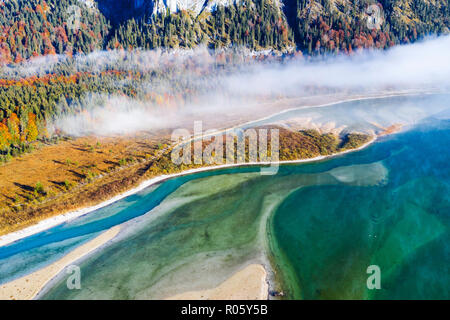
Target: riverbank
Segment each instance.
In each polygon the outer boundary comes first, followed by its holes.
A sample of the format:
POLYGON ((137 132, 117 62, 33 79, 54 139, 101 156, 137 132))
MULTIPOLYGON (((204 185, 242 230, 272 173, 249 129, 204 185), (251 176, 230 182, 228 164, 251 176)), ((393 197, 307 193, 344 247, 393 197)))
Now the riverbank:
POLYGON ((320 156, 312 158, 302 159, 296 160, 280 161, 276 163, 266 162, 255 162, 241 163, 217 165, 185 170, 181 172, 168 175, 163 175, 149 179, 143 182, 138 186, 134 188, 115 196, 108 200, 100 203, 94 206, 90 206, 42 220, 38 224, 4 235, 0 237, 0 246, 4 246, 21 239, 43 231, 63 223, 85 215, 91 212, 106 206, 151 186, 169 179, 190 174, 207 171, 236 167, 251 166, 263 166, 268 165, 291 164, 305 163, 323 160, 363 149, 376 141, 377 137, 373 136, 371 140, 358 148, 346 150, 341 152, 325 156, 320 156))
POLYGON ((50 281, 68 266, 104 245, 115 237, 120 232, 120 226, 116 226, 99 235, 99 236, 68 253, 64 257, 48 266, 23 277, 7 283, 0 286, 0 300, 30 300, 36 297, 49 281, 50 281))

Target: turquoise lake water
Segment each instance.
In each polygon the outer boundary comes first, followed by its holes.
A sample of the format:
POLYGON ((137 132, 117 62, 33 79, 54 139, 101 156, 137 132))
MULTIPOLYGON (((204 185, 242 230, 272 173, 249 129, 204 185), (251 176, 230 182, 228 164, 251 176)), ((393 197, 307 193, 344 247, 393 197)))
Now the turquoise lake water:
MULTIPOLYGON (((85 216, 7 246, 0 248, 0 283, 6 282, 40 268, 56 260, 77 246, 97 236, 100 232, 121 223, 122 231, 113 242, 80 263, 82 274, 82 290, 68 290, 64 273, 40 297, 47 299, 134 299, 163 298, 178 292, 215 286, 248 262, 267 263, 267 257, 276 273, 276 289, 282 289, 288 299, 449 299, 450 277, 450 220, 450 128, 449 113, 441 112, 437 115, 418 120, 402 133, 382 138, 366 149, 327 160, 313 163, 281 166, 276 176, 261 176, 258 167, 244 167, 204 172, 168 180, 85 216), (381 269, 381 290, 368 290, 366 268, 375 264, 381 269)), ((397 98, 378 102, 384 109, 386 102, 399 103, 397 98)))
POLYGON ((286 280, 285 285, 290 297, 309 299, 450 299, 450 235, 449 231, 450 205, 450 132, 449 121, 431 121, 422 127, 387 139, 360 153, 349 157, 359 161, 380 159, 389 171, 388 181, 385 185, 360 187, 356 186, 312 186, 300 189, 289 196, 280 206, 273 218, 274 239, 284 258, 277 260, 286 280), (366 286, 366 270, 369 265, 378 265, 381 271, 381 290, 368 290, 366 286))

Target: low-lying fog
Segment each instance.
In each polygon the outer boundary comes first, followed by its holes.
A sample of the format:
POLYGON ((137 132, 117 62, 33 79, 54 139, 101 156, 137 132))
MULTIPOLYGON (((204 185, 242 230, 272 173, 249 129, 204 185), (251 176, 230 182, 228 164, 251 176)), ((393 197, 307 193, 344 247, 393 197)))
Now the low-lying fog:
MULTIPOLYGON (((71 60, 62 56, 41 58, 16 66, 2 68, 3 74, 26 76, 49 72, 63 65, 69 65, 76 70, 98 72, 110 69, 138 71, 145 74, 157 71, 166 76, 137 84, 142 92, 173 96, 182 95, 182 99, 172 101, 170 107, 156 104, 150 100, 116 96, 88 95, 82 99, 81 105, 86 112, 62 116, 48 126, 50 130, 58 128, 71 135, 111 135, 180 127, 182 119, 202 120, 212 118, 218 122, 232 113, 235 119, 242 115, 242 120, 255 120, 261 117, 261 105, 292 99, 286 108, 296 107, 296 99, 315 95, 328 94, 342 97, 352 94, 367 95, 386 92, 424 91, 447 92, 450 88, 450 64, 448 60, 450 49, 450 36, 443 36, 408 45, 398 46, 386 51, 364 51, 350 56, 324 57, 317 59, 289 59, 257 62, 257 59, 249 59, 243 52, 232 55, 233 62, 218 66, 218 54, 213 54, 203 48, 194 50, 165 52, 159 50, 126 52, 122 51, 100 52, 78 56, 71 60)), ((435 108, 419 104, 413 107, 394 110, 396 105, 382 111, 386 114, 391 111, 399 119, 399 113, 405 112, 405 119, 420 119, 410 115, 415 112, 423 118, 435 112, 435 108)), ((347 119, 360 119, 352 112, 340 109, 347 119)), ((115 85, 131 85, 126 80, 115 85)), ((281 110, 273 108, 275 113, 281 110)))

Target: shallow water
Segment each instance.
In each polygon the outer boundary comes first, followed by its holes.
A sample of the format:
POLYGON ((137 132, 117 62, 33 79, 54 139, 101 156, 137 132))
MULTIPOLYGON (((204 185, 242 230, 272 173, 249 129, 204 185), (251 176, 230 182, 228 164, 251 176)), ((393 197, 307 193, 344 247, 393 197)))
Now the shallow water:
POLYGON ((114 225, 122 224, 122 231, 112 243, 80 264, 82 275, 82 290, 67 290, 64 273, 52 284, 41 298, 54 299, 118 299, 161 298, 184 291, 214 287, 248 262, 267 263, 268 254, 287 298, 325 299, 430 298, 449 298, 449 222, 450 154, 448 150, 450 139, 450 127, 447 115, 435 119, 429 119, 403 133, 387 137, 361 151, 314 163, 281 166, 276 176, 261 176, 258 167, 236 168, 199 173, 169 180, 87 215, 0 249, 0 282, 6 282, 53 262, 69 251, 114 225), (368 290, 366 286, 368 265, 377 265, 381 268, 382 290, 368 290))

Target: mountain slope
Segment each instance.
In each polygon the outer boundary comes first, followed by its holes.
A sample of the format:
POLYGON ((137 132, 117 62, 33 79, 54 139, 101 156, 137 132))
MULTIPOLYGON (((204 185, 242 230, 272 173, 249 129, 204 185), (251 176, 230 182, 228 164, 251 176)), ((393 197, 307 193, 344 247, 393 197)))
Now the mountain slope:
POLYGON ((449 32, 450 7, 447 0, 346 0, 257 0, 93 0, 10 0, 0 2, 0 65, 23 60, 35 56, 51 54, 71 54, 79 52, 88 53, 97 49, 118 48, 140 48, 151 49, 159 47, 174 48, 189 48, 202 44, 212 48, 221 48, 236 45, 258 50, 270 48, 280 51, 296 49, 311 55, 342 52, 347 53, 359 48, 387 48, 393 45, 415 41, 429 34, 441 34, 449 32), (369 9, 380 12, 380 24, 375 28, 368 26, 369 9))
POLYGON ((426 35, 448 33, 450 12, 450 7, 447 0, 383 0, 378 2, 370 0, 297 0, 295 23, 291 17, 290 23, 294 31, 296 42, 299 48, 311 54, 330 52, 348 52, 355 48, 386 48, 398 44, 414 41, 426 35), (377 23, 369 25, 370 10, 374 16, 378 16, 377 23))
MULTIPOLYGON (((245 5, 233 3, 215 8, 205 7, 200 13, 183 10, 176 14, 171 14, 164 11, 160 14, 149 13, 138 20, 132 19, 118 26, 115 31, 114 36, 107 44, 107 48, 133 48, 137 47, 151 49, 159 47, 184 48, 190 48, 202 44, 214 49, 226 47, 233 45, 245 46, 249 48, 258 50, 268 48, 284 51, 295 46, 292 40, 292 35, 282 12, 278 6, 272 0, 255 1, 247 0, 245 5)), ((210 5, 218 2, 209 2, 210 5)))
POLYGON ((10 0, 5 2, 0 2, 0 64, 14 62, 19 62, 23 59, 33 56, 61 53, 71 54, 78 52, 90 52, 96 49, 102 49, 105 38, 109 31, 109 26, 107 20, 98 10, 90 8, 79 1, 73 0, 10 0), (80 23, 76 24, 78 15, 80 23), (72 9, 80 7, 79 11, 72 9))

